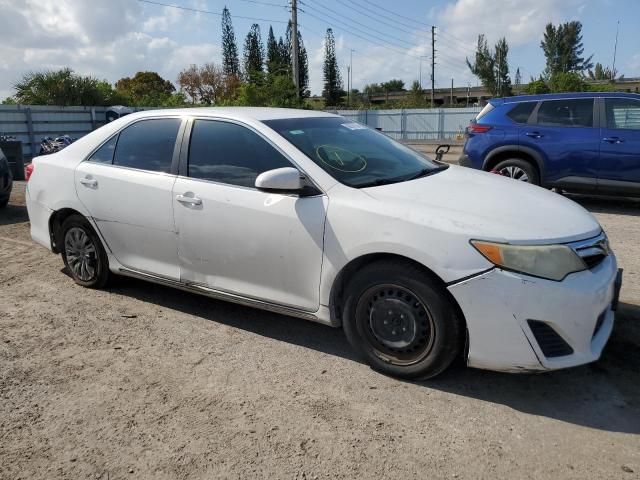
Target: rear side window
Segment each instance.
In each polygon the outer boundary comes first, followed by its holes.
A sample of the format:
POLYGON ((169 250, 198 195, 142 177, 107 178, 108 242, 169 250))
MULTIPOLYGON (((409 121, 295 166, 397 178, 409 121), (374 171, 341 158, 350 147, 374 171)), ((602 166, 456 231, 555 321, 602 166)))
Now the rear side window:
POLYGON ((272 169, 293 166, 290 162, 270 144, 254 132, 242 126, 228 122, 204 120, 195 120, 192 131, 189 150, 188 173, 189 177, 215 181, 228 184, 249 187, 255 187, 255 180, 259 174, 272 169))
POLYGON ((607 122, 607 128, 612 129, 627 129, 640 130, 640 101, 629 99, 615 99, 605 99, 605 103, 607 122))
POLYGON ((118 139, 113 162, 116 165, 156 172, 170 172, 175 144, 181 120, 177 118, 168 118, 166 119, 152 119, 139 121, 124 129, 120 134, 118 139))
POLYGON ((515 105, 507 114, 510 119, 517 123, 527 123, 527 122, 537 103, 538 102, 523 102, 515 105))
POLYGON ((88 160, 93 162, 111 164, 113 161, 114 154, 118 136, 117 134, 105 143, 97 150, 93 154, 88 160))
POLYGON ((540 125, 558 126, 589 127, 593 127, 593 99, 569 99, 565 100, 555 100, 543 101, 537 113, 537 123, 540 125))

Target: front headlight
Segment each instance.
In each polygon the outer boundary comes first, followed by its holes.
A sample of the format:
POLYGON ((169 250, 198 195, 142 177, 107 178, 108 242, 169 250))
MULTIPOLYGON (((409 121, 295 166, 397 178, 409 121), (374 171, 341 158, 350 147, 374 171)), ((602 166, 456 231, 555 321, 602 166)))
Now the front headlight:
POLYGON ((542 245, 536 246, 514 245, 472 240, 471 244, 488 260, 495 265, 506 269, 530 275, 558 281, 562 280, 569 274, 587 269, 586 264, 572 249, 564 245, 542 245))

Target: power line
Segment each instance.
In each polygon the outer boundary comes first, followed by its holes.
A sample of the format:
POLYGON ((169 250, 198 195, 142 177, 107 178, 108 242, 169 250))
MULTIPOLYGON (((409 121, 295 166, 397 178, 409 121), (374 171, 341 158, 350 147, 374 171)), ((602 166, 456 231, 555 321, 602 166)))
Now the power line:
MULTIPOLYGON (((305 2, 299 2, 306 7, 311 9, 319 15, 325 16, 325 22, 327 17, 333 21, 342 24, 347 28, 354 29, 362 33, 363 34, 400 48, 407 48, 405 47, 373 35, 367 31, 355 26, 347 24, 346 22, 330 14, 321 11, 312 6, 305 2)), ((396 37, 391 37, 411 47, 416 46, 411 43, 396 37)), ((370 29, 372 27, 361 23, 354 20, 349 19, 348 21, 352 22, 370 29)))
MULTIPOLYGON (((415 34, 415 31, 410 31, 391 24, 384 21, 379 18, 369 14, 368 13, 343 2, 339 2, 344 6, 354 11, 360 15, 370 18, 374 21, 392 28, 395 30, 399 30, 409 34, 415 34)), ((353 3, 357 5, 356 1, 351 3, 353 3)), ((388 19, 392 21, 392 19, 388 19)))
MULTIPOLYGON (((369 5, 391 14, 408 21, 414 22, 420 25, 420 26, 428 28, 428 25, 425 23, 423 23, 409 17, 404 16, 397 13, 393 11, 376 4, 376 3, 372 2, 368 0, 369 5)), ((402 23, 395 21, 398 23, 402 24, 402 23)), ((407 26, 406 23, 405 26, 407 26)))
POLYGON ((260 0, 240 0, 242 1, 255 4, 278 7, 288 9, 289 7, 288 5, 278 4, 269 2, 265 2, 260 0))
MULTIPOLYGON (((215 12, 207 10, 193 8, 164 3, 150 0, 135 0, 141 3, 145 3, 160 6, 198 13, 209 14, 211 15, 222 16, 222 13, 215 12)), ((260 18, 243 16, 235 15, 229 15, 233 18, 276 23, 280 23, 287 24, 288 21, 260 18)))

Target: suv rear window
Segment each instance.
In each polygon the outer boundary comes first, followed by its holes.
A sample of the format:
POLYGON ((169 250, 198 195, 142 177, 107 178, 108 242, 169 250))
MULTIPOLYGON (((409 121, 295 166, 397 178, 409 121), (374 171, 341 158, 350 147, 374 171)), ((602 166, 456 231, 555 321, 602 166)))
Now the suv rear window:
POLYGON ((527 123, 527 122, 537 103, 538 102, 523 102, 515 105, 506 115, 516 123, 527 123))
POLYGON ((560 126, 589 127, 593 127, 593 106, 594 102, 592 98, 587 99, 568 99, 543 101, 537 113, 537 122, 539 125, 560 126))

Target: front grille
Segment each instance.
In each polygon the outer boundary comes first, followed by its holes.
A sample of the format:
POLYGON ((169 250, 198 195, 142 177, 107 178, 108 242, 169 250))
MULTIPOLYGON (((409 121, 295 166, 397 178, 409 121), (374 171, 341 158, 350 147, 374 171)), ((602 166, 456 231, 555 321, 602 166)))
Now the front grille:
POLYGON ((571 245, 577 255, 579 255, 586 264, 587 268, 592 269, 599 265, 609 254, 609 246, 607 238, 602 232, 601 234, 594 238, 575 243, 571 245))
POLYGON ((527 320, 529 326, 544 355, 550 358, 570 355, 574 352, 571 346, 548 324, 544 322, 536 320, 527 320))

